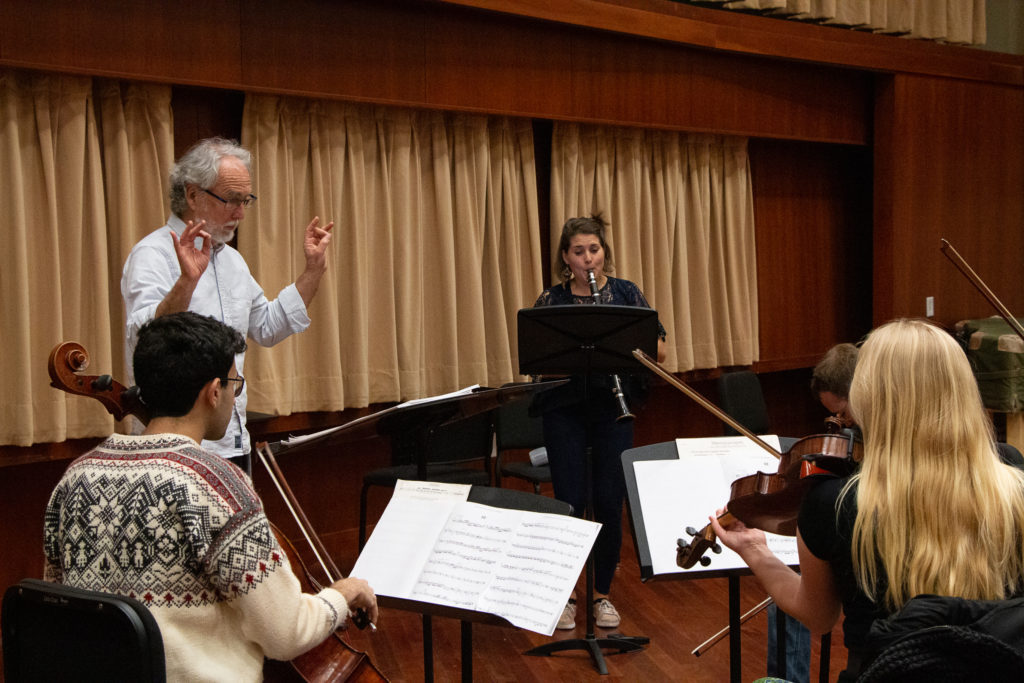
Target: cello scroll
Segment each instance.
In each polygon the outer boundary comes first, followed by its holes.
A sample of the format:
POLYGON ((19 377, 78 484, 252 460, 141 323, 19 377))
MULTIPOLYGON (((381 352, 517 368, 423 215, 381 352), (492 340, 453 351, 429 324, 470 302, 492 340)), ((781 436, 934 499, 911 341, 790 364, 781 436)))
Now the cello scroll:
POLYGON ((110 414, 117 420, 121 420, 131 413, 144 423, 148 421, 137 387, 127 388, 108 375, 89 375, 83 374, 89 365, 89 354, 79 342, 64 342, 54 347, 48 359, 48 369, 51 380, 51 386, 69 393, 90 397, 100 401, 110 414))

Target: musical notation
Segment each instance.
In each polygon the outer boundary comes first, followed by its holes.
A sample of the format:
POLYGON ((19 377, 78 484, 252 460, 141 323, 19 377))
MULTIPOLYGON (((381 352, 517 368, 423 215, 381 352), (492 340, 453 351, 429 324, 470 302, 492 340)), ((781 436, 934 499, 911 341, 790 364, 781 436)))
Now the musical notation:
POLYGON ((412 482, 401 482, 351 573, 367 579, 378 594, 492 613, 519 627, 550 635, 575 584, 601 525, 572 517, 490 507, 469 502, 450 493, 461 485, 412 482))

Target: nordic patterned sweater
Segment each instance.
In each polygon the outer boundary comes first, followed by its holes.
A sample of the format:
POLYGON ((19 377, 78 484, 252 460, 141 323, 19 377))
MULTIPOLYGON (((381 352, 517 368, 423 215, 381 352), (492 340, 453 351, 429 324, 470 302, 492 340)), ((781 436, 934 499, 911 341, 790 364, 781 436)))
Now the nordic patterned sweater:
POLYGON ((288 661, 319 643, 344 621, 349 611, 343 595, 328 587, 315 596, 304 593, 273 533, 258 497, 238 467, 201 449, 192 439, 175 434, 115 435, 70 465, 52 495, 45 513, 45 578, 50 581, 132 597, 148 605, 157 620, 164 643, 168 681, 261 681, 264 656, 288 661))

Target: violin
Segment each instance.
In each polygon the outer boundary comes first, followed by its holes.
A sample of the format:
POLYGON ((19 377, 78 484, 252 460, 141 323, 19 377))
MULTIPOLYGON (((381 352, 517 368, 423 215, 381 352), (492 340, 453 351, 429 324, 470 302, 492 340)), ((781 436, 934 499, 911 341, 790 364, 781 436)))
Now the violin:
MULTIPOLYGON (((90 397, 100 401, 115 418, 120 420, 130 414, 148 424, 148 417, 139 396, 138 387, 127 388, 108 375, 92 376, 83 374, 89 364, 89 356, 83 346, 76 342, 65 342, 52 349, 48 362, 51 386, 69 393, 90 397)), ((387 681, 365 653, 351 647, 336 633, 332 633, 324 642, 290 661, 293 670, 306 682, 351 681, 355 683, 374 683, 387 681)), ((265 443, 261 445, 267 453, 257 450, 271 477, 322 565, 329 565, 337 577, 341 576, 313 531, 265 443)), ((302 571, 295 571, 304 592, 318 592, 321 588, 292 544, 272 522, 271 527, 291 566, 302 571)), ((360 628, 365 628, 369 623, 364 610, 357 610, 352 616, 352 622, 360 628)))
MULTIPOLYGON (((812 435, 798 440, 784 453, 779 452, 715 406, 697 392, 680 381, 638 348, 632 352, 638 360, 675 387, 688 395, 731 427, 769 452, 780 461, 775 473, 759 472, 736 479, 732 484, 726 512, 717 519, 725 526, 737 520, 749 527, 776 534, 795 536, 800 503, 816 479, 825 476, 847 476, 863 458, 863 444, 849 432, 812 435)), ((709 549, 716 553, 722 551, 709 524, 699 531, 687 526, 686 531, 692 538, 690 542, 680 538, 677 543, 677 565, 686 570, 699 562, 706 567, 711 560, 703 555, 709 549)), ((843 423, 837 418, 829 418, 829 430, 838 431, 843 423)))
MULTIPOLYGON (((863 444, 850 435, 820 434, 802 438, 781 456, 778 473, 766 474, 761 472, 739 478, 733 482, 726 512, 717 518, 720 523, 727 526, 737 520, 749 527, 785 536, 795 536, 800 503, 815 481, 823 477, 841 477, 850 474, 863 457, 863 444)), ((692 537, 689 543, 682 539, 677 540, 677 565, 688 570, 698 562, 707 567, 711 560, 703 554, 709 549, 716 553, 722 552, 709 523, 699 531, 689 526, 685 532, 692 537)))

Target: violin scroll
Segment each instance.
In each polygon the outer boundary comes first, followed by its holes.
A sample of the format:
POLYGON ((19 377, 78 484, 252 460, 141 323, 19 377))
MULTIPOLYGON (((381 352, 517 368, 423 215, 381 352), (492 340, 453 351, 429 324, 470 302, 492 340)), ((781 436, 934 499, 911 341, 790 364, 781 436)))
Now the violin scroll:
MULTIPOLYGON (((681 538, 677 540, 677 566, 684 569, 690 569, 698 563, 705 567, 710 565, 711 559, 704 554, 709 550, 719 555, 722 551, 721 545, 717 541, 717 537, 709 524, 699 531, 689 526, 684 531, 692 538, 689 543, 681 538)), ((727 523, 728 512, 719 519, 727 523)))
POLYGON ((86 396, 97 399, 116 420, 122 420, 129 414, 137 416, 144 423, 148 421, 137 387, 127 388, 113 379, 110 375, 84 375, 89 365, 89 355, 83 346, 76 342, 64 342, 54 347, 48 359, 48 369, 51 380, 51 386, 69 393, 86 396))

